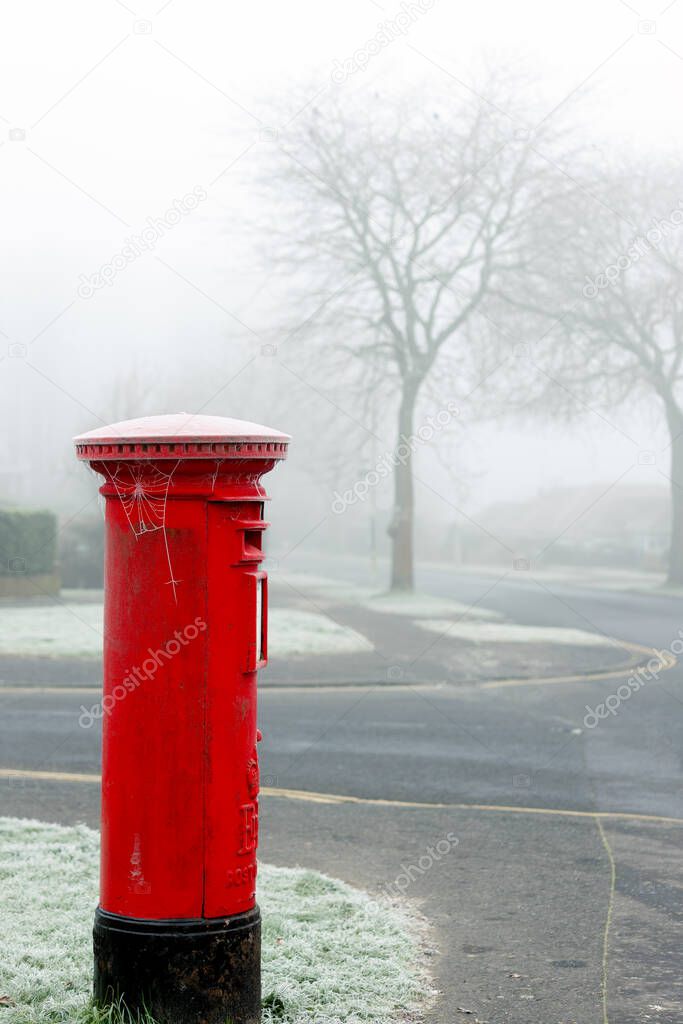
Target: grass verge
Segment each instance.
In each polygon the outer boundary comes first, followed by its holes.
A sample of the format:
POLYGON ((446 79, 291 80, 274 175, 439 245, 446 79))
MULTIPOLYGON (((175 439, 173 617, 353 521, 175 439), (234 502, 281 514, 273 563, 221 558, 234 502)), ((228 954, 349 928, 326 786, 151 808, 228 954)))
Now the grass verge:
MULTIPOLYGON (((430 993, 423 952, 402 910, 380 904, 342 882, 311 871, 260 865, 258 897, 263 916, 263 1024, 368 1024, 416 1020, 430 993)), ((97 894, 99 834, 85 826, 64 826, 13 818, 0 818, 0 1024, 121 1024, 120 1007, 107 1012, 97 1011, 90 1002, 92 962, 91 929, 97 894)))

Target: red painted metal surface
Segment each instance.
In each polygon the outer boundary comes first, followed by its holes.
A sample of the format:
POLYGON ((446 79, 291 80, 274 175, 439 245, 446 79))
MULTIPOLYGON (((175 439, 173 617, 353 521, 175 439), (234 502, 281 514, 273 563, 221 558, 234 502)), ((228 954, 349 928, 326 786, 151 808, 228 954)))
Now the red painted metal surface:
POLYGON ((286 455, 288 437, 255 424, 182 414, 172 417, 154 417, 118 424, 76 438, 77 454, 102 475, 106 509, 101 908, 112 913, 143 919, 216 918, 239 913, 254 906, 258 831, 258 775, 256 677, 267 656, 267 579, 261 569, 265 494, 259 479, 286 455))

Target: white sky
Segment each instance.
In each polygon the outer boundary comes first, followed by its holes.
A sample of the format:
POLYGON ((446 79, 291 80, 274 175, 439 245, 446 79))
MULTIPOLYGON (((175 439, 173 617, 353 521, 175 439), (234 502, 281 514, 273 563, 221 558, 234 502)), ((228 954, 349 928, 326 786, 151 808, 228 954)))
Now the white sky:
MULTIPOLYGON (((268 160, 272 129, 281 126, 283 108, 293 117, 301 100, 329 89, 366 90, 369 103, 377 86, 447 84, 459 96, 476 78, 480 60, 520 61, 538 78, 537 105, 541 117, 587 84, 593 91, 582 107, 582 129, 603 148, 624 147, 646 154, 683 149, 680 97, 683 90, 683 0, 665 3, 575 0, 561 4, 527 0, 456 4, 438 0, 400 37, 340 86, 330 79, 335 62, 351 58, 388 18, 394 20, 402 5, 371 0, 236 4, 168 0, 164 4, 40 0, 5 6, 0 44, 0 214, 5 240, 0 255, 4 299, 0 313, 0 398, 20 432, 12 448, 49 434, 54 421, 83 429, 111 416, 112 368, 135 362, 148 388, 208 365, 216 391, 261 347, 277 289, 256 253, 245 218, 263 213, 253 182, 268 160), (154 254, 144 254, 88 300, 77 296, 79 280, 110 261, 132 234, 199 185, 208 196, 161 240, 154 254)), ((551 480, 614 479, 616 463, 633 456, 633 446, 606 424, 590 419, 584 430, 481 430, 476 441, 476 504, 502 493, 529 493, 551 480)), ((268 419, 236 386, 228 386, 211 411, 268 419)), ((642 447, 663 447, 664 439, 647 437, 642 447)))

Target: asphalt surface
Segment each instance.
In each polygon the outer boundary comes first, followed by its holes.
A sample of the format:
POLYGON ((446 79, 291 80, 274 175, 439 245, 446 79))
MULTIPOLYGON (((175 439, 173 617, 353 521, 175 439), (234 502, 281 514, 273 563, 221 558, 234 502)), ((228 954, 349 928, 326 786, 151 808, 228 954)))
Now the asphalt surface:
MULTIPOLYGON (((442 995, 427 1013, 433 1022, 480 1021, 520 1024, 634 1024, 647 1021, 682 1022, 683 816, 683 673, 679 664, 642 687, 593 729, 585 727, 586 704, 593 708, 618 689, 620 678, 507 687, 381 686, 347 690, 308 687, 264 690, 260 701, 262 782, 266 788, 299 793, 263 796, 261 854, 264 860, 315 867, 376 892, 398 891, 429 924, 436 950, 425 951, 442 995), (453 849, 437 857, 437 844, 450 834, 453 849), (305 799, 305 793, 328 794, 327 802, 305 799), (352 803, 330 802, 341 794, 359 799, 352 803)), ((683 625, 683 599, 592 590, 535 580, 529 573, 511 572, 507 578, 463 576, 428 567, 419 574, 422 589, 499 610, 516 622, 594 629, 639 644, 668 649, 683 625)), ((78 727, 80 696, 75 692, 44 693, 29 690, 1 695, 0 766, 35 771, 96 773, 99 769, 99 734, 78 727)), ((95 784, 0 778, 0 812, 50 820, 98 822, 98 793, 95 784)), ((315 572, 361 578, 363 569, 351 562, 323 564, 316 558, 315 572)))

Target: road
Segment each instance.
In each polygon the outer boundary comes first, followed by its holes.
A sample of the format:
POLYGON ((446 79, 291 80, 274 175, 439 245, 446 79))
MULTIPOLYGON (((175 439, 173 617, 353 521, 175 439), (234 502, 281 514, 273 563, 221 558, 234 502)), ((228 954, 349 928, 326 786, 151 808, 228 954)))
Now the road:
MULTIPOLYGON (((680 930, 683 913, 683 794, 681 762, 683 747, 683 672, 678 664, 641 688, 594 728, 585 727, 586 704, 593 708, 620 687, 621 678, 493 688, 463 687, 266 688, 261 698, 263 802, 262 859, 317 868, 376 892, 403 892, 417 918, 429 921, 436 950, 426 952, 442 995, 428 1013, 434 1024, 475 1019, 514 1024, 634 1024, 654 1020, 672 1024, 683 1021, 680 930), (451 852, 438 855, 437 844, 451 834, 451 852)), ((536 580, 516 571, 503 580, 424 567, 418 581, 424 590, 502 611, 514 622, 594 629, 644 645, 669 648, 683 624, 683 600, 674 597, 609 592, 536 580)), ((78 728, 78 694, 25 692, 3 694, 0 765, 30 771, 95 774, 99 769, 98 732, 78 728)), ((97 822, 97 786, 52 779, 2 778, 2 812, 56 820, 97 822)), ((340 572, 339 564, 315 559, 316 574, 340 572)), ((346 560, 343 572, 359 581, 359 566, 346 560)))

